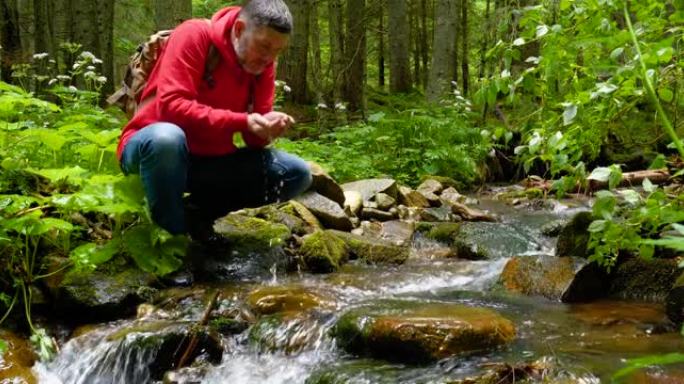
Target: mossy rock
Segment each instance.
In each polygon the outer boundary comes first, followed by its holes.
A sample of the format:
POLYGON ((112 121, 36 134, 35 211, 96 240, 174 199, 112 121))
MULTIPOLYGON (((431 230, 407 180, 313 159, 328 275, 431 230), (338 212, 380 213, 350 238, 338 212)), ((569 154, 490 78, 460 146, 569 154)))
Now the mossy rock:
POLYGON ((622 299, 657 302, 664 302, 668 294, 675 283, 680 273, 678 266, 676 261, 671 259, 656 259, 646 260, 640 257, 630 257, 620 262, 611 272, 611 276, 610 295, 622 299))
POLYGON ((5 330, 0 330, 0 340, 4 341, 7 345, 7 349, 4 354, 0 357, 0 383, 34 384, 37 382, 31 369, 37 358, 28 340, 23 339, 15 334, 5 330))
POLYGON ((229 243, 234 250, 246 253, 263 251, 282 246, 291 236, 290 230, 285 224, 273 223, 259 218, 236 214, 230 214, 215 221, 214 228, 215 232, 229 243))
POLYGON ((150 286, 156 282, 156 278, 151 274, 142 271, 136 267, 119 264, 116 259, 93 272, 88 271, 72 270, 66 273, 57 286, 49 287, 54 297, 54 305, 58 313, 67 320, 77 323, 82 323, 96 321, 107 321, 134 315, 137 305, 151 298, 157 291, 150 286))
POLYGON ((349 257, 349 248, 343 240, 336 236, 328 232, 320 230, 304 237, 299 251, 302 256, 306 268, 310 271, 318 273, 327 273, 337 271, 342 264, 346 263, 349 257))
POLYGON ((420 225, 423 230, 427 229, 425 236, 433 240, 445 243, 451 245, 460 232, 461 227, 461 223, 455 223, 442 222, 431 225, 420 225))
POLYGON ((588 255, 588 250, 587 248, 590 235, 588 231, 589 226, 594 219, 591 212, 585 211, 576 214, 560 231, 556 248, 556 255, 560 257, 571 256, 586 258, 588 255))
POLYGON ((273 204, 258 208, 245 210, 246 215, 266 220, 271 223, 283 224, 291 231, 289 232, 299 235, 303 235, 307 233, 307 224, 299 217, 295 208, 289 203, 273 204))
POLYGON ((335 230, 327 230, 327 232, 342 239, 346 243, 350 250, 352 255, 356 256, 357 258, 373 264, 402 264, 409 258, 409 248, 395 245, 390 242, 380 239, 362 236, 335 230))
POLYGON ((672 287, 667 296, 665 301, 666 307, 666 311, 668 318, 676 324, 680 324, 684 323, 684 271, 678 277, 672 287))
POLYGON ((256 322, 249 331, 248 339, 250 344, 256 347, 261 352, 280 352, 288 354, 294 354, 307 349, 311 349, 315 347, 322 337, 325 337, 325 327, 323 327, 323 322, 310 314, 286 312, 263 317, 256 322))
POLYGON ((568 221, 564 219, 553 220, 548 222, 541 227, 540 230, 543 235, 549 237, 555 237, 559 236, 563 228, 564 228, 568 221))
POLYGON ((434 180, 440 183, 445 188, 453 187, 458 190, 463 190, 464 184, 453 179, 449 177, 430 175, 422 176, 418 184, 421 184, 428 180, 434 180))
POLYGON ((433 361, 462 354, 487 351, 510 342, 515 338, 515 328, 512 322, 493 310, 456 304, 429 303, 425 304, 408 301, 388 301, 372 306, 358 308, 345 313, 338 321, 331 332, 339 345, 349 353, 371 356, 391 361, 418 363, 433 361))
POLYGON ((247 298, 247 302, 254 312, 263 315, 268 315, 283 312, 302 312, 330 303, 327 299, 322 297, 310 289, 300 286, 277 286, 275 287, 263 287, 251 292, 247 298))
POLYGON ((350 384, 363 383, 386 384, 395 384, 399 382, 397 376, 397 367, 386 364, 380 364, 376 361, 371 359, 357 359, 349 361, 342 361, 332 364, 327 364, 317 369, 306 379, 305 384, 350 384))

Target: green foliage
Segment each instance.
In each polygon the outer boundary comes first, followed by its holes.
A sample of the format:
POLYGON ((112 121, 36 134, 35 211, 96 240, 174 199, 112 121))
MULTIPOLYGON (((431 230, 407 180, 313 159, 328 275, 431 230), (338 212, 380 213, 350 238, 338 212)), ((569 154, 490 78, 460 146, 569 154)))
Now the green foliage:
POLYGON ((402 113, 386 114, 381 112, 371 115, 367 123, 360 123, 340 128, 330 133, 323 134, 315 139, 309 139, 294 141, 280 140, 277 145, 284 149, 321 164, 337 179, 343 182, 357 179, 389 175, 403 183, 411 185, 416 184, 423 175, 437 175, 448 176, 468 185, 480 178, 478 167, 491 148, 488 139, 465 118, 452 110, 442 109, 414 109, 402 113))
POLYGON ((8 343, 4 340, 0 339, 0 359, 8 349, 8 343))
POLYGON ((668 227, 684 220, 684 207, 682 199, 678 196, 670 196, 663 189, 655 187, 647 178, 643 184, 645 196, 632 189, 621 190, 616 193, 608 191, 599 192, 593 207, 593 214, 596 220, 592 222, 589 228, 590 236, 588 247, 593 253, 589 258, 610 269, 615 264, 620 254, 625 252, 639 255, 644 258, 649 259, 654 255, 656 245, 673 246, 675 242, 670 237, 659 240, 649 240, 658 237, 663 230, 668 227))
POLYGON ((39 357, 41 361, 49 361, 53 359, 57 354, 58 349, 56 343, 54 339, 48 335, 45 329, 40 328, 40 329, 35 330, 30 339, 31 342, 37 352, 39 357))

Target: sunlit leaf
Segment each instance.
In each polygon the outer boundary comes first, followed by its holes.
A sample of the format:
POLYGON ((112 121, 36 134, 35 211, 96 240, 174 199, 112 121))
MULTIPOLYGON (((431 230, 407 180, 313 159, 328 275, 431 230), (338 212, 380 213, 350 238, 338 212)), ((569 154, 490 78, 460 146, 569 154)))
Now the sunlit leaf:
POLYGON ((519 38, 518 38, 513 41, 513 45, 516 46, 521 46, 525 44, 525 39, 521 37, 519 38))
POLYGON ((596 167, 592 172, 587 179, 602 182, 607 182, 609 179, 611 173, 611 169, 606 167, 596 167))
POLYGON ((662 88, 658 90, 658 94, 661 100, 668 103, 673 101, 672 100, 674 99, 674 95, 673 91, 668 88, 662 88))
POLYGON ((563 123, 565 126, 569 125, 573 123, 576 116, 577 116, 578 108, 576 104, 570 104, 565 107, 565 109, 563 113, 563 123))
POLYGON ((543 24, 536 27, 536 37, 539 38, 545 36, 549 31, 549 29, 547 25, 546 25, 543 24))
POLYGON ((643 190, 649 193, 655 192, 654 191, 657 189, 653 183, 647 178, 645 178, 642 183, 643 190))

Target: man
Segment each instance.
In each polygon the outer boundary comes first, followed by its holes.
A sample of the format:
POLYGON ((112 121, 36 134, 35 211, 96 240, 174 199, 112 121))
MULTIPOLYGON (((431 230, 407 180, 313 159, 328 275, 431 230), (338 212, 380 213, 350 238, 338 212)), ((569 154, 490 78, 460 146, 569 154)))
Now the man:
POLYGON ((286 48, 292 27, 292 16, 282 0, 250 0, 242 7, 228 7, 217 12, 209 23, 204 20, 189 20, 177 27, 168 40, 141 96, 141 108, 123 130, 118 149, 122 170, 127 174, 140 174, 153 219, 159 225, 173 234, 183 234, 187 229, 182 194, 190 191, 190 204, 200 207, 202 219, 214 219, 234 209, 257 206, 289 199, 305 191, 312 181, 308 165, 298 157, 265 147, 294 124, 293 118, 283 113, 272 111, 275 88, 275 59, 286 48), (210 49, 218 51, 221 60, 211 73, 203 73, 210 49), (236 149, 232 135, 240 133, 248 148, 236 149))

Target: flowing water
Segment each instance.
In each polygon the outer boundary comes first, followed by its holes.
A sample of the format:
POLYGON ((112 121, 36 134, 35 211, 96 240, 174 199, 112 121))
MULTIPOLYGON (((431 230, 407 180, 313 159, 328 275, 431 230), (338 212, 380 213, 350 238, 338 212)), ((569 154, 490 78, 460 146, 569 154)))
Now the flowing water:
MULTIPOLYGON (((304 287, 329 298, 329 303, 305 314, 283 321, 262 334, 258 343, 251 342, 253 328, 231 336, 223 336, 223 358, 218 364, 206 364, 201 382, 210 384, 227 383, 238 384, 261 383, 281 384, 328 383, 446 383, 480 374, 498 363, 514 365, 532 363, 553 367, 544 382, 565 383, 591 383, 610 382, 611 375, 623 366, 625 359, 684 350, 684 338, 660 325, 666 322, 662 306, 648 303, 602 302, 568 305, 541 298, 512 295, 493 288, 507 260, 506 247, 493 247, 496 256, 487 262, 434 258, 441 246, 422 237, 415 237, 410 259, 401 266, 375 266, 349 263, 342 271, 328 275, 287 274, 274 270, 273 275, 260 281, 228 284, 218 287, 225 292, 247 292, 260 285, 304 287), (424 365, 407 365, 351 356, 337 347, 328 332, 336 320, 347 309, 386 298, 398 298, 411 302, 457 303, 494 309, 515 323, 516 339, 512 344, 483 353, 455 357, 424 365)), ((59 384, 76 384, 151 383, 151 364, 165 347, 141 348, 135 347, 149 342, 151 336, 197 320, 201 315, 203 302, 187 297, 175 311, 158 311, 146 319, 122 321, 101 326, 69 341, 54 362, 34 367, 40 383, 59 384), (112 337, 123 329, 152 323, 156 326, 141 326, 141 330, 127 333, 122 337, 112 337)), ((540 227, 551 219, 571 215, 575 210, 559 205, 540 210, 515 209, 492 202, 482 202, 485 208, 498 212, 505 226, 527 242, 527 254, 554 254, 554 240, 541 236, 540 227)))

